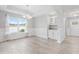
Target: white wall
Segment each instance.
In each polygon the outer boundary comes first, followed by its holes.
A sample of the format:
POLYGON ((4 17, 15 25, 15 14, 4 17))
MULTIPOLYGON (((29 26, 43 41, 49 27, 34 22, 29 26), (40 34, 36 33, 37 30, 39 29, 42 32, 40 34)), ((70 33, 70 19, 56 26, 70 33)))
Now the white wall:
POLYGON ((34 27, 35 31, 35 35, 43 38, 47 38, 47 29, 48 19, 46 15, 44 15, 42 16, 37 17, 33 20, 35 20, 35 29, 34 27))
POLYGON ((66 36, 65 33, 65 20, 64 16, 60 16, 62 17, 58 16, 60 17, 56 20, 58 20, 57 24, 58 22, 58 31, 59 33, 58 38, 59 36, 58 41, 61 42, 62 42, 66 36))
POLYGON ((32 19, 28 19, 28 28, 27 26, 28 30, 27 28, 28 32, 28 36, 31 36, 35 34, 35 25, 34 27, 35 23, 35 19, 33 17, 32 19))
POLYGON ((4 11, 0 11, 0 41, 4 41, 5 39, 5 26, 6 14, 4 11))

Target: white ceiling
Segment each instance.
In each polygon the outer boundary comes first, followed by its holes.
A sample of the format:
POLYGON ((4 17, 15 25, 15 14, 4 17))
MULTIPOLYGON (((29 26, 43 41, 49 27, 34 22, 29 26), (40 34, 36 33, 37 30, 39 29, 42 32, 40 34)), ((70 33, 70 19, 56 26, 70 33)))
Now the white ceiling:
POLYGON ((65 6, 61 5, 1 5, 0 8, 1 10, 5 10, 6 12, 6 10, 12 12, 20 14, 25 14, 23 15, 29 14, 33 16, 37 16, 45 14, 48 14, 54 11, 61 11, 59 10, 64 11, 64 13, 68 15, 69 13, 77 11, 79 12, 79 6, 77 5, 63 5, 65 6))
POLYGON ((66 5, 62 7, 64 11, 64 14, 69 17, 71 17, 77 15, 79 16, 79 5, 66 5))
POLYGON ((6 6, 2 5, 0 7, 1 10, 5 10, 5 11, 17 13, 22 14, 26 14, 24 15, 29 14, 33 16, 37 16, 50 13, 54 10, 53 9, 52 7, 54 6, 46 5, 29 5, 31 6, 27 5, 4 5, 6 6))

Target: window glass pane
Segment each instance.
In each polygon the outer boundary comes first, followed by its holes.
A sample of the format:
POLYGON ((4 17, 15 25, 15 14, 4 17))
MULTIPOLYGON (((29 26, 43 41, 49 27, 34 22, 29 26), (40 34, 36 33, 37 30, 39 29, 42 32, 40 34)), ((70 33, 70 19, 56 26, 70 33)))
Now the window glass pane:
POLYGON ((18 22, 17 18, 13 17, 9 17, 8 19, 8 23, 11 24, 18 24, 18 22))
POLYGON ((9 29, 8 32, 9 34, 12 33, 18 32, 17 28, 18 22, 17 18, 15 17, 11 17, 13 16, 9 17, 8 18, 8 25, 9 29))
POLYGON ((19 32, 27 32, 27 20, 23 18, 20 18, 19 21, 19 32))
POLYGON ((18 32, 17 27, 9 27, 9 33, 13 33, 18 32))
POLYGON ((20 18, 19 19, 19 24, 27 24, 27 23, 26 19, 20 18))

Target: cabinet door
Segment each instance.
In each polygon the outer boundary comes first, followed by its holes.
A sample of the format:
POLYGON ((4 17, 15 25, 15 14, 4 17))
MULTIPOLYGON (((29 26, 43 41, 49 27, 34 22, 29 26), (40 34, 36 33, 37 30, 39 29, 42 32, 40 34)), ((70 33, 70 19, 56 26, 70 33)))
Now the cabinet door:
POLYGON ((56 32, 52 30, 50 30, 48 34, 48 36, 51 40, 52 39, 56 40, 56 32))

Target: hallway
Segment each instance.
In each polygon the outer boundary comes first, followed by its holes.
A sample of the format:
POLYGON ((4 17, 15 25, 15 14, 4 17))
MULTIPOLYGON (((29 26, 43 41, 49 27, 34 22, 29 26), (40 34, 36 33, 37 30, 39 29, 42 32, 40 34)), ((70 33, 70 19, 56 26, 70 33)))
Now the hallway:
POLYGON ((75 53, 75 54, 79 53, 79 37, 70 37, 66 38, 62 44, 58 44, 56 41, 49 39, 51 40, 47 40, 37 37, 28 37, 30 38, 25 38, 21 39, 13 40, 0 43, 0 54, 48 54, 46 53, 51 54, 51 53, 54 54, 70 54, 75 53))

